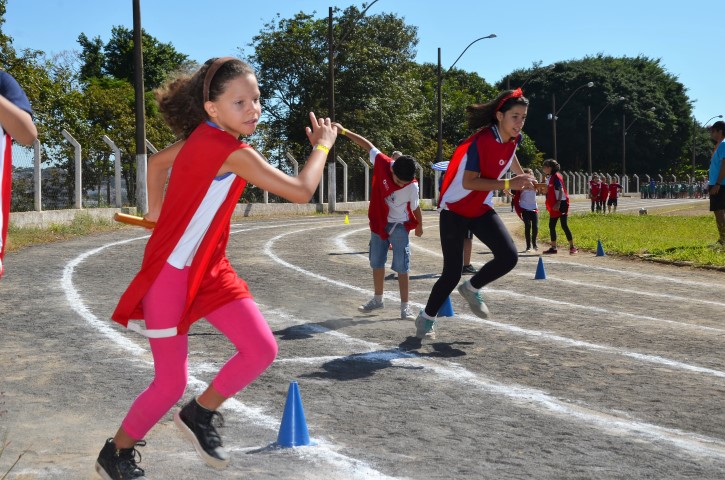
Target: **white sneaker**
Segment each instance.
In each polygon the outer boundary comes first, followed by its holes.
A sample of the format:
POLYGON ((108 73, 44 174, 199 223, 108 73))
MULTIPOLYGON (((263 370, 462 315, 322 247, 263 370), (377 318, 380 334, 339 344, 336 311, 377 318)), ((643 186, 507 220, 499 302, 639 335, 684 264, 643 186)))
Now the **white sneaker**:
POLYGON ((480 291, 472 292, 467 285, 468 281, 459 284, 458 291, 461 295, 468 303, 473 313, 479 317, 485 319, 489 317, 489 311, 481 295, 480 291))
POLYGON ((411 311, 410 306, 406 306, 406 307, 401 308, 401 313, 400 318, 406 320, 414 320, 416 319, 416 315, 411 311))
POLYGON ((421 310, 419 314, 415 320, 416 332, 416 337, 420 339, 427 338, 431 339, 435 339, 435 328, 436 320, 432 320, 427 318, 423 316, 423 310, 421 310))
POLYGON ((364 313, 367 313, 377 309, 381 309, 385 306, 383 301, 379 301, 374 298, 373 297, 370 301, 365 304, 358 307, 358 310, 364 313))

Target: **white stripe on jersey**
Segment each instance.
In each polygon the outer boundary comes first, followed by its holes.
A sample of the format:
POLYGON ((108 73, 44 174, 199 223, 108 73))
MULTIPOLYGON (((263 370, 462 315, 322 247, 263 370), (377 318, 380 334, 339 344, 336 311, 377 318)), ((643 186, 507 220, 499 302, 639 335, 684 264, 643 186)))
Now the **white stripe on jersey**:
POLYGON ((226 198, 232 185, 237 176, 230 173, 224 176, 215 178, 212 182, 205 196, 191 220, 185 231, 166 262, 178 269, 182 269, 186 266, 191 264, 198 248, 212 221, 218 210, 226 198))

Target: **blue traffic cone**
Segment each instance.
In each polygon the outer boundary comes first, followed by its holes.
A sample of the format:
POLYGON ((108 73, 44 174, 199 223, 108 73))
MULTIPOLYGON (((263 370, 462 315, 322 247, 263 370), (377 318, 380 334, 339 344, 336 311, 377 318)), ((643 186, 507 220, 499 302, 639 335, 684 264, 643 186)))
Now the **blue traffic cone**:
POLYGON ((437 313, 437 317, 452 317, 455 315, 453 309, 450 297, 449 295, 437 313))
POLYGON ((540 256, 534 280, 541 280, 546 279, 546 274, 543 262, 543 258, 541 257, 540 256))
POLYGON ((298 385, 297 381, 292 381, 290 384, 280 429, 278 434, 277 445, 284 447, 291 447, 312 445, 309 435, 303 407, 298 385))
POLYGON ((600 240, 598 240, 596 256, 606 256, 602 244, 600 240))

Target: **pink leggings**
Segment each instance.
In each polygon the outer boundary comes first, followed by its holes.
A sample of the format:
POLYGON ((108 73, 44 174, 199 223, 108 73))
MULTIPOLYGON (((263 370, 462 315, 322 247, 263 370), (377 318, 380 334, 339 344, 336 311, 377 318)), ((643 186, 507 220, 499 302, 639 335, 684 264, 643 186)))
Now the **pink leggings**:
MULTIPOLYGON (((231 397, 255 380, 275 359, 278 348, 273 334, 252 298, 246 298, 232 301, 206 316, 207 320, 234 344, 237 351, 220 370, 212 382, 213 387, 226 398, 231 397)), ((134 439, 142 439, 146 434, 176 403, 184 394, 188 379, 188 335, 178 335, 173 337, 149 339, 154 362, 155 376, 150 385, 136 398, 122 424, 124 431, 134 439)), ((184 305, 189 267, 180 270, 167 263, 143 300, 146 329, 170 328, 178 325, 184 305)))

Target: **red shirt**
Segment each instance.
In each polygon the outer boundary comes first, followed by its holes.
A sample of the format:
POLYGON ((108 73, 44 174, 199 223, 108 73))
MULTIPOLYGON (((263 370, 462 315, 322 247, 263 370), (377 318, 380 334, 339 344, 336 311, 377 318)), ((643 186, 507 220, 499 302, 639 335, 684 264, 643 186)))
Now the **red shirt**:
MULTIPOLYGON (((389 208, 385 200, 387 196, 403 187, 397 185, 394 181, 392 171, 393 159, 379 152, 375 159, 373 172, 372 189, 368 213, 370 229, 384 240, 388 238, 389 234, 385 229, 387 224, 389 208)), ((418 223, 408 203, 408 216, 409 220, 404 224, 407 231, 417 228, 418 223)))
MULTIPOLYGON (((145 249, 141 269, 121 297, 111 318, 126 327, 130 319, 144 319, 142 299, 158 276, 202 201, 210 185, 224 162, 234 150, 250 147, 221 130, 202 122, 191 134, 178 154, 174 163, 159 218, 145 249)), ((190 270, 185 307, 178 328, 178 334, 186 334, 192 323, 233 300, 251 297, 247 284, 233 270, 226 256, 226 247, 230 232, 230 219, 247 181, 239 177, 234 181, 226 198, 215 215, 193 259, 190 270)))
POLYGON ((590 187, 591 199, 596 201, 599 197, 600 190, 601 188, 601 184, 599 181, 595 182, 594 181, 590 181, 590 187))
POLYGON ((609 186, 607 183, 602 183, 600 193, 600 198, 599 196, 600 201, 604 201, 608 198, 609 186))
POLYGON ((616 183, 611 183, 609 186, 609 198, 613 199, 617 199, 619 190, 623 188, 622 187, 621 185, 615 182, 616 183))
POLYGON ((506 142, 500 142, 492 127, 487 127, 475 133, 457 147, 448 166, 440 192, 441 205, 451 211, 468 218, 474 218, 482 215, 493 208, 488 202, 490 191, 466 191, 462 186, 464 172, 471 169, 465 167, 472 162, 477 168, 480 178, 499 179, 509 168, 518 144, 521 139, 520 134, 516 139, 506 142))
POLYGON ((550 218, 557 218, 562 215, 560 210, 553 210, 554 204, 558 201, 556 197, 556 190, 559 189, 564 193, 561 197, 561 202, 567 202, 569 198, 564 184, 563 177, 559 172, 551 175, 548 181, 546 199, 546 208, 550 215, 550 218))

